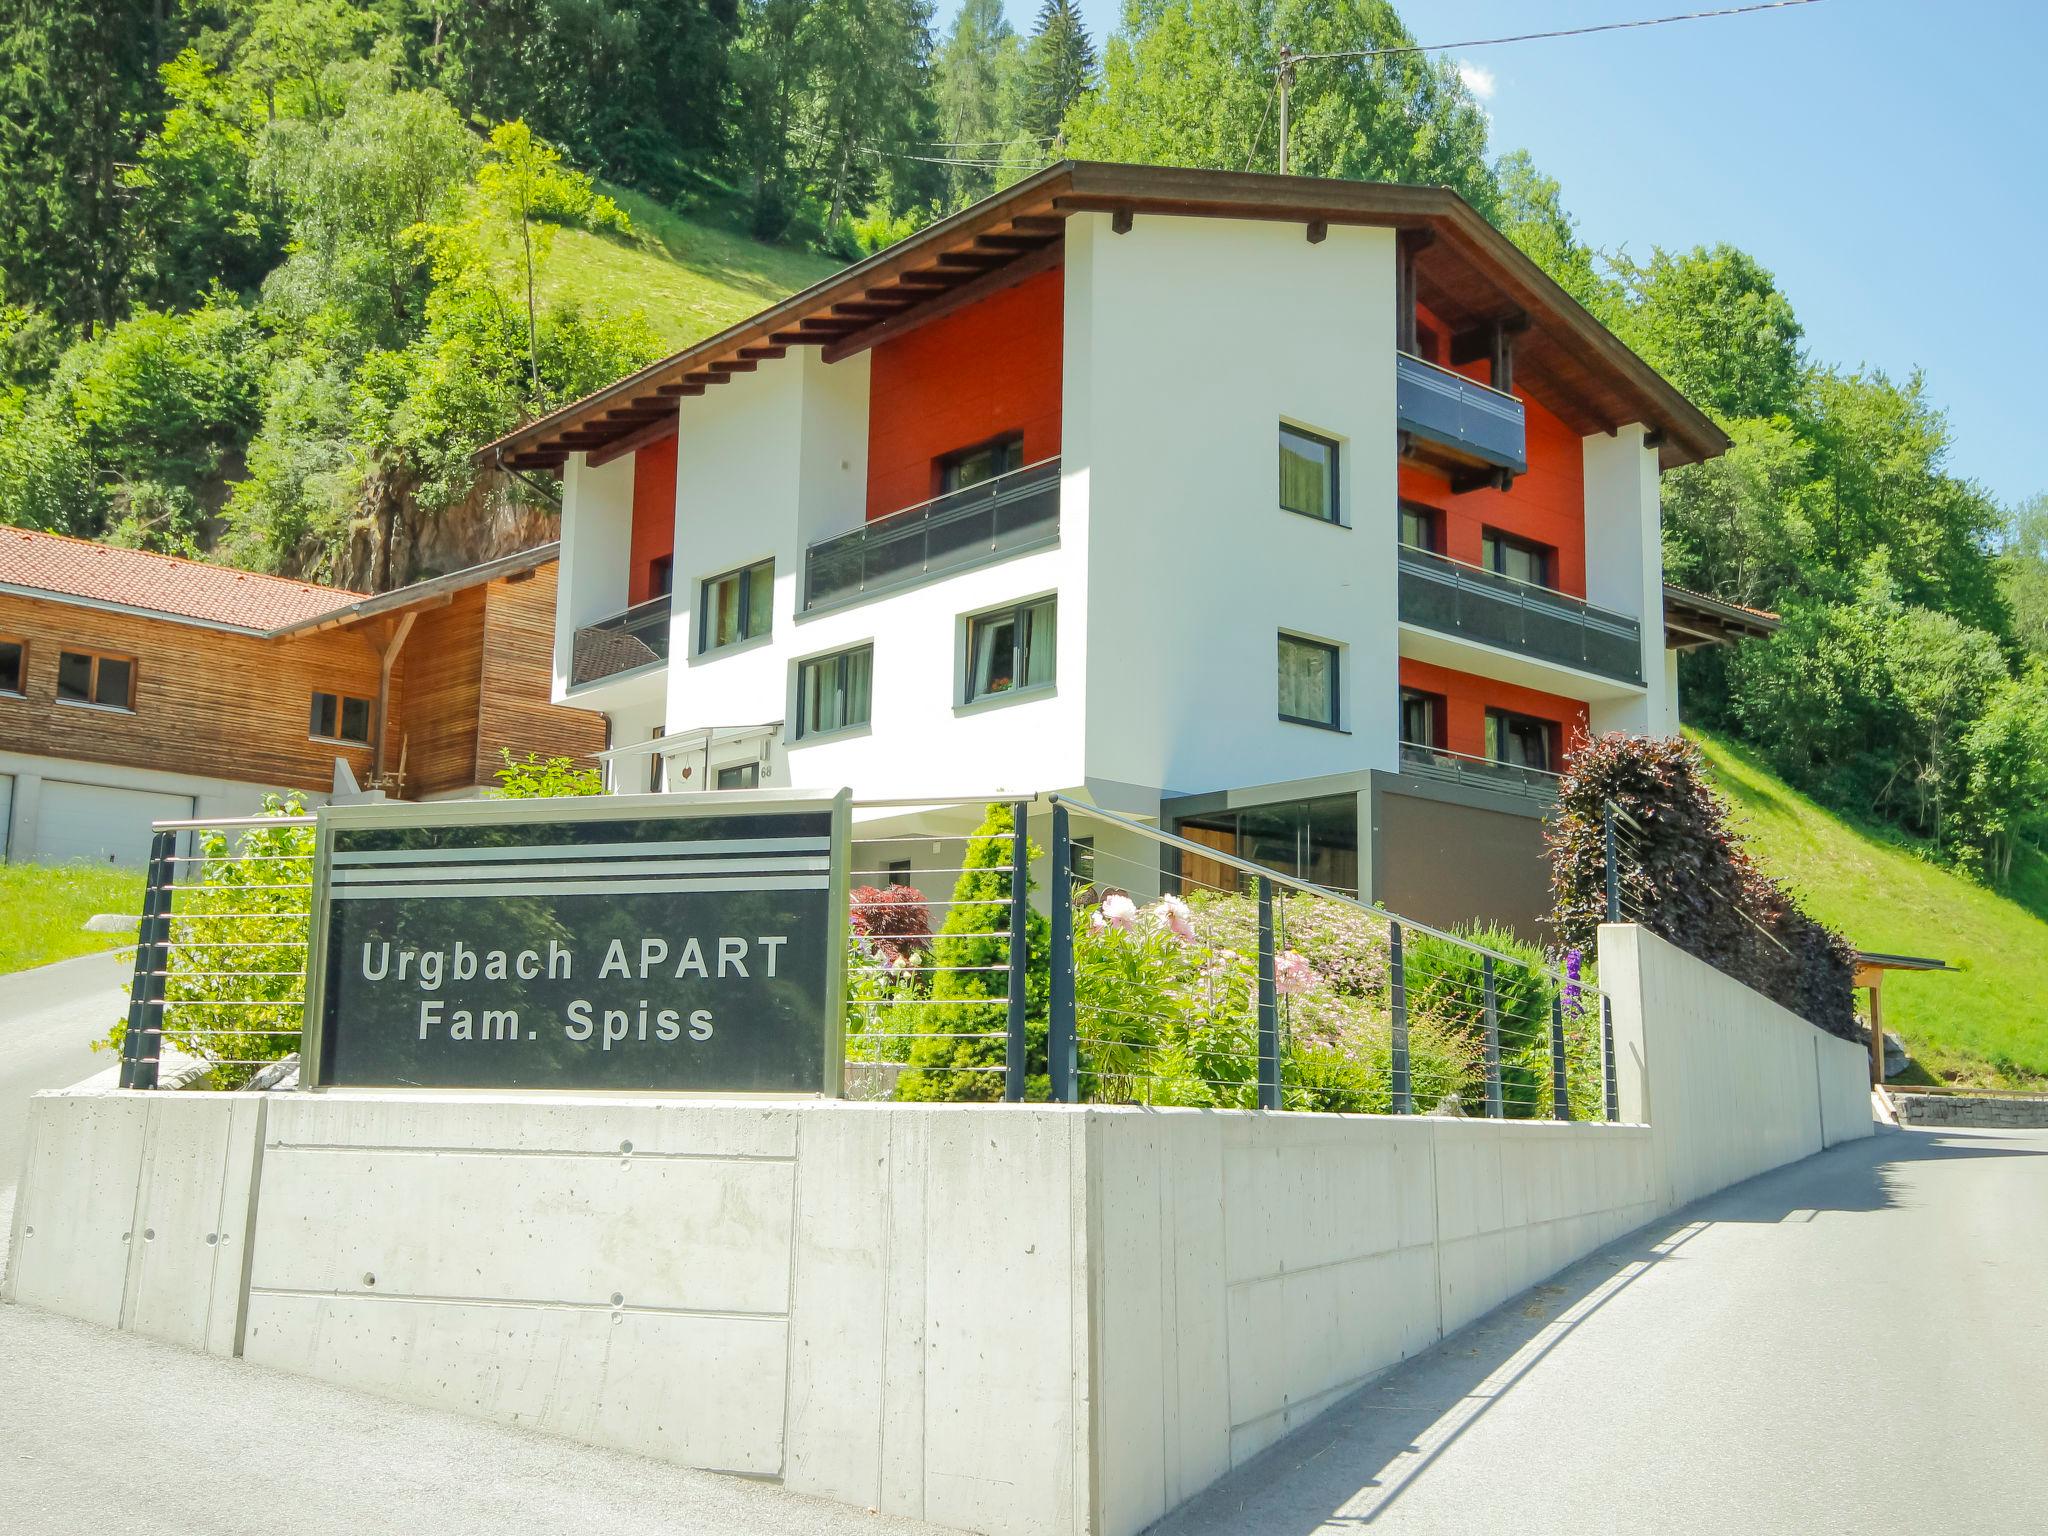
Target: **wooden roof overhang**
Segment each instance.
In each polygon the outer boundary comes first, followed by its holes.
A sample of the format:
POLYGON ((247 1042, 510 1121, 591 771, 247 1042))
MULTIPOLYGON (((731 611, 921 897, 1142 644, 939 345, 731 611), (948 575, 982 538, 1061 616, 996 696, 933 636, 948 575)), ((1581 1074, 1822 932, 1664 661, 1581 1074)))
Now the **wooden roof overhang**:
POLYGON ((1766 638, 1781 626, 1777 615, 1702 594, 1667 583, 1664 588, 1664 613, 1667 648, 1690 650, 1712 645, 1731 644, 1746 638, 1766 638))
POLYGON ((1497 325, 1515 333, 1515 380, 1583 437, 1639 421, 1649 427, 1662 469, 1716 456, 1729 446, 1725 434, 1456 194, 1444 188, 1087 162, 1056 164, 741 323, 485 445, 479 459, 518 470, 555 470, 578 450, 600 463, 673 432, 679 404, 798 346, 816 345, 834 362, 1061 263, 1064 219, 1078 212, 1109 212, 1116 230, 1147 214, 1301 222, 1310 241, 1322 241, 1333 223, 1400 229, 1414 258, 1418 299, 1452 329, 1453 356, 1497 325))

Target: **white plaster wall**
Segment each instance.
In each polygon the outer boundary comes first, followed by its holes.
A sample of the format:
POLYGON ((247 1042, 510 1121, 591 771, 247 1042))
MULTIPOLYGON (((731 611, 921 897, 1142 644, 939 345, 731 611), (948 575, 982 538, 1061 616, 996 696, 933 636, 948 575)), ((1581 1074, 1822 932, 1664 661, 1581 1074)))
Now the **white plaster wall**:
POLYGON ((861 525, 866 509, 867 355, 828 365, 806 347, 708 392, 685 412, 679 452, 675 615, 668 675, 667 729, 788 722, 768 779, 785 787, 852 787, 857 797, 999 797, 1078 785, 1082 780, 1080 726, 1085 665, 1072 583, 1079 550, 1069 526, 1059 547, 812 617, 799 617, 804 552, 809 544, 861 525), (969 614, 1047 594, 1058 594, 1056 685, 1046 692, 964 706, 963 620, 969 614), (816 741, 794 742, 796 667, 801 660, 872 642, 875 652, 870 726, 816 741), (697 605, 702 580, 765 558, 775 559, 775 612, 769 636, 697 656, 697 605))
POLYGON ((1333 225, 1322 243, 1310 245, 1300 224, 1139 216, 1128 234, 1114 235, 1105 213, 1067 220, 1063 453, 1070 485, 1085 474, 1086 519, 1074 518, 1072 544, 1085 532, 1089 571, 1103 575, 1089 587, 1088 765, 1091 778, 1189 793, 1396 764, 1396 435, 1394 429, 1394 237, 1391 231, 1333 225), (1349 735, 1279 722, 1277 715, 1277 636, 1282 629, 1342 646, 1342 719, 1349 735), (1324 524, 1278 507, 1277 428, 1283 419, 1340 441, 1340 501, 1348 527, 1324 524))
POLYGON ((627 607, 632 521, 633 458, 630 454, 593 469, 582 453, 571 454, 563 470, 556 624, 554 640, 552 698, 559 704, 567 695, 575 629, 621 613, 627 607))
POLYGON ((1594 605, 1640 619, 1645 692, 1641 696, 1591 701, 1591 724, 1596 733, 1617 730, 1646 734, 1665 731, 1676 710, 1674 684, 1667 670, 1663 628, 1660 491, 1657 452, 1645 445, 1645 428, 1637 423, 1610 435, 1596 434, 1583 439, 1587 598, 1594 605))

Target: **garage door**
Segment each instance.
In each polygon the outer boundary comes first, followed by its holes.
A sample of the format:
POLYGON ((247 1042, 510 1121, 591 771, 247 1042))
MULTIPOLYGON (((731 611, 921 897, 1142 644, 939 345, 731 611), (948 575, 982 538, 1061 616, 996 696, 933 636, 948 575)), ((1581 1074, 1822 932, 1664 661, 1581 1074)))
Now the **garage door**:
POLYGON ((190 796, 45 780, 41 788, 34 856, 36 863, 53 864, 80 861, 140 866, 148 862, 152 821, 163 819, 185 819, 193 816, 194 802, 190 796))
POLYGON ((13 783, 13 777, 9 775, 0 775, 0 861, 5 861, 8 855, 13 783))

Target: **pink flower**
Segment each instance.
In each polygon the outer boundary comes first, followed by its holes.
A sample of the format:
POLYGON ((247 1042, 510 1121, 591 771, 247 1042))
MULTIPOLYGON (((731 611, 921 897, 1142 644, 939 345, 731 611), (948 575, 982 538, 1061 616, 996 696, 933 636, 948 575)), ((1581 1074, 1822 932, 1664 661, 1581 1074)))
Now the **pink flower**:
POLYGON ((1309 991, 1319 984, 1320 978, 1306 958, 1289 948, 1275 956, 1275 991, 1282 995, 1292 995, 1309 991))
POLYGON ((1174 896, 1169 895, 1161 897, 1153 909, 1158 915, 1166 928, 1183 942, 1193 942, 1196 937, 1189 908, 1185 902, 1174 896))
POLYGON ((1136 904, 1128 895, 1113 893, 1104 897, 1098 909, 1098 917, 1108 926, 1123 930, 1131 928, 1137 912, 1136 904))

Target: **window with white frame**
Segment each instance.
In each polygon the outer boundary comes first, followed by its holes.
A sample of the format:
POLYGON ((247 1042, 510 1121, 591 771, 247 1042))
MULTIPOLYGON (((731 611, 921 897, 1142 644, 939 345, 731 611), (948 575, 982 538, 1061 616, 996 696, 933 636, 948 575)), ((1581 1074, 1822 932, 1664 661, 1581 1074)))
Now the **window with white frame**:
POLYGON ((1278 671, 1279 715, 1282 720, 1332 729, 1340 728, 1339 699, 1339 647, 1282 632, 1278 638, 1278 671))
POLYGON ((704 580, 701 585, 698 652, 709 652, 770 633, 772 621, 774 565, 771 559, 704 580))
POLYGON ((1056 599, 1048 597, 971 617, 967 624, 967 702, 1003 694, 1052 686, 1055 679, 1056 641, 1056 599))
POLYGON ((800 740, 864 726, 870 722, 873 662, 873 644, 866 644, 835 653, 802 661, 798 664, 796 737, 800 740))

